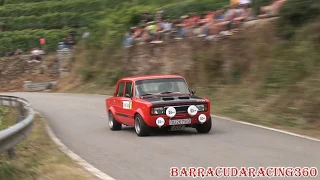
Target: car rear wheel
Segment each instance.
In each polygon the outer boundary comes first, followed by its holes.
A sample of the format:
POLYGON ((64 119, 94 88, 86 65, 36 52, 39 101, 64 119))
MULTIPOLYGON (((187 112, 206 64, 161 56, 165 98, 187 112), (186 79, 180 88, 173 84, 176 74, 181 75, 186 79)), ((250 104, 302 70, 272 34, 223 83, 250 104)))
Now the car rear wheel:
POLYGON ((108 123, 110 128, 112 131, 121 130, 122 126, 123 125, 118 122, 117 121, 114 117, 112 113, 113 112, 109 112, 109 116, 108 119, 109 123, 108 123))
POLYGON ((206 133, 210 132, 212 126, 212 122, 211 117, 205 122, 206 123, 200 124, 196 127, 197 132, 200 133, 206 133))
POLYGON ((139 114, 135 116, 135 121, 134 126, 136 134, 140 137, 147 136, 149 136, 151 132, 151 128, 145 123, 142 117, 139 114))

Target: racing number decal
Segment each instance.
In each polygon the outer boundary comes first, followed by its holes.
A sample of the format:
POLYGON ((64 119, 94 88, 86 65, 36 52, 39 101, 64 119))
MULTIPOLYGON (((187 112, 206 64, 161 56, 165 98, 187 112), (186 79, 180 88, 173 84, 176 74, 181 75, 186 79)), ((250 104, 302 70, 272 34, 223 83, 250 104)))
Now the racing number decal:
POLYGON ((175 112, 171 110, 169 110, 168 113, 170 115, 175 114, 175 112))
POLYGON ((123 101, 123 109, 131 109, 132 107, 132 102, 130 101, 123 101))
POLYGON ((194 109, 190 109, 191 114, 192 113, 196 112, 196 110, 194 109))

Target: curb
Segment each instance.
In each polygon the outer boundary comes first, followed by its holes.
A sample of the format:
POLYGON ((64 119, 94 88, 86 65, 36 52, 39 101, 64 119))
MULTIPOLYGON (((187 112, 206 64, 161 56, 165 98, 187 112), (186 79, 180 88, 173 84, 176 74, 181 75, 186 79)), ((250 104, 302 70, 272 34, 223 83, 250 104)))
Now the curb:
MULTIPOLYGON (((114 179, 108 175, 102 172, 84 160, 80 157, 65 146, 55 135, 50 127, 47 122, 46 123, 46 130, 51 140, 53 140, 56 145, 58 145, 59 149, 68 156, 85 169, 90 173, 102 180, 116 180, 114 179)), ((45 118, 38 112, 35 113, 38 114, 45 122, 45 118)))

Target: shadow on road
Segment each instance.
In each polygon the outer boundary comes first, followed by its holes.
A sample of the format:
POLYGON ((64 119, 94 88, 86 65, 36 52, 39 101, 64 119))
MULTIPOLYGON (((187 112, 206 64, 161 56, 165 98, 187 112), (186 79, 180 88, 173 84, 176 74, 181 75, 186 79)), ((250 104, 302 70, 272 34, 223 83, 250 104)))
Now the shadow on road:
MULTIPOLYGON (((206 136, 215 134, 219 134, 224 133, 215 129, 213 129, 207 134, 199 134, 195 129, 189 128, 181 131, 168 131, 161 129, 157 129, 153 130, 150 137, 154 137, 154 136, 158 137, 173 136, 206 136)), ((121 131, 129 132, 135 135, 135 132, 134 127, 130 127, 124 126, 121 131)))

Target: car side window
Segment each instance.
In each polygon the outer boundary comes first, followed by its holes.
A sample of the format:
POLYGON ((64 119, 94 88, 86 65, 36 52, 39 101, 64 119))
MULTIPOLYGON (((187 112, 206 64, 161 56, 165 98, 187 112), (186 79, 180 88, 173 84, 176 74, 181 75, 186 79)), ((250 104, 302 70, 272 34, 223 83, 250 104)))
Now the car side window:
POLYGON ((131 98, 132 96, 132 82, 128 82, 126 83, 125 94, 129 94, 131 98))
POLYGON ((117 96, 119 97, 123 96, 124 90, 124 82, 120 82, 122 83, 119 83, 119 86, 117 96))

